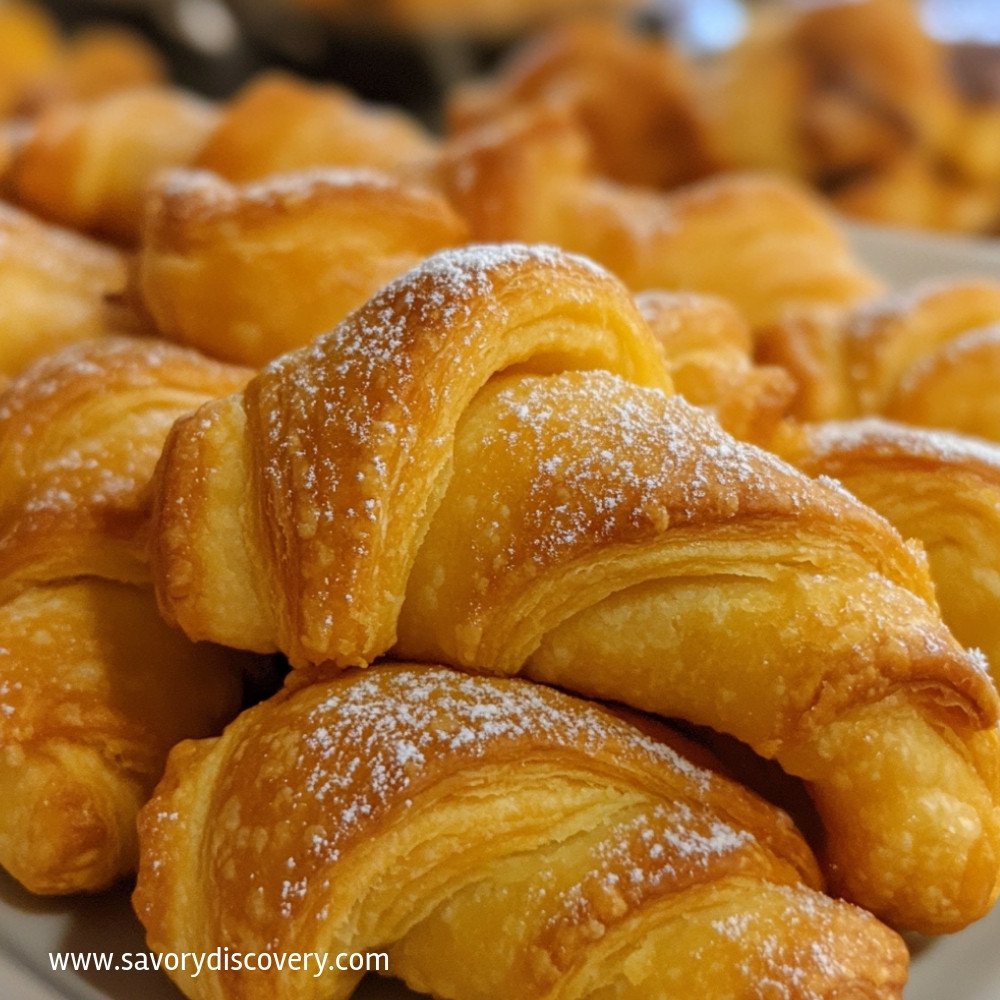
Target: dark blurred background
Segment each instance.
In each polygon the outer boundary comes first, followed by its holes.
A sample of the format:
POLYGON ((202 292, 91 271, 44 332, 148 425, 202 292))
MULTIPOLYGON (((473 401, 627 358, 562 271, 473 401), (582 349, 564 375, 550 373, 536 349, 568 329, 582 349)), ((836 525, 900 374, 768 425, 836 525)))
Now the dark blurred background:
MULTIPOLYGON (((654 31, 667 31, 693 51, 713 51, 738 41, 745 23, 745 3, 738 0, 549 0, 473 3, 448 0, 412 4, 403 0, 41 0, 69 28, 96 21, 116 21, 137 28, 152 38, 169 59, 176 82, 212 96, 226 96, 255 71, 265 66, 282 66, 310 76, 340 81, 367 98, 393 102, 432 120, 440 92, 455 80, 490 69, 511 44, 543 20, 578 9, 599 9, 628 17, 654 31)), ((993 47, 1000 43, 1000 0, 916 0, 929 32, 962 51, 961 68, 970 85, 1000 93, 1000 67, 993 47)), ((817 6, 830 0, 757 0, 761 3, 794 3, 817 6)))

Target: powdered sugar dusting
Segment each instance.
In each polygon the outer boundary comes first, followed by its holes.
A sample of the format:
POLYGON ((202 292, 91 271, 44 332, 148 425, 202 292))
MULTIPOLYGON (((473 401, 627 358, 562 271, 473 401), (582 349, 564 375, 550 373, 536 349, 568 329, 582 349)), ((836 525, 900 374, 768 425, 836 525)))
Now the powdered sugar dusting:
MULTIPOLYGON (((621 766, 677 775, 694 795, 708 795, 714 778, 662 743, 592 705, 523 680, 466 676, 440 667, 385 667, 339 677, 323 692, 312 686, 290 696, 287 726, 275 727, 284 717, 281 709, 259 708, 249 714, 278 712, 263 733, 251 727, 235 753, 229 779, 236 802, 247 794, 259 797, 261 780, 272 790, 263 793, 280 815, 281 850, 288 873, 275 888, 274 908, 287 916, 297 914, 307 891, 306 879, 320 877, 325 866, 337 862, 371 830, 381 827, 390 811, 412 809, 428 783, 444 773, 455 775, 481 761, 502 759, 505 751, 521 759, 555 750, 619 761, 621 766), (311 692, 318 698, 305 715, 295 704, 311 692), (256 784, 248 784, 240 761, 256 768, 256 784)), ((716 829, 701 824, 689 832, 680 812, 669 835, 671 855, 693 861, 739 845, 748 836, 720 823, 716 829)))
MULTIPOLYGON (((14 714, 16 710, 15 706, 6 700, 8 697, 13 699, 15 693, 20 691, 22 687, 21 682, 17 681, 2 680, 0 683, 0 718, 4 717, 8 717, 14 714)), ((0 649, 0 655, 4 655, 9 652, 5 649, 0 649)))
POLYGON ((287 556, 304 566, 303 545, 316 555, 313 580, 303 603, 303 641, 328 655, 338 624, 356 618, 349 605, 359 603, 369 580, 383 571, 369 558, 385 544, 385 526, 393 523, 389 506, 406 503, 399 498, 446 464, 451 439, 447 425, 416 443, 416 435, 440 414, 448 414, 458 395, 473 393, 505 356, 501 337, 517 294, 504 295, 507 282, 518 282, 527 265, 540 264, 571 279, 561 284, 558 300, 589 301, 614 280, 594 265, 552 247, 502 244, 475 245, 438 253, 393 282, 335 328, 308 347, 272 362, 251 387, 251 410, 267 446, 263 472, 277 508, 288 514, 290 525, 281 542, 295 550, 287 556), (581 273, 600 276, 600 283, 580 281, 581 273), (335 561, 322 555, 335 551, 342 555, 335 561))
MULTIPOLYGON (((774 456, 729 437, 710 416, 677 397, 665 397, 658 390, 640 389, 604 371, 519 380, 499 393, 495 401, 495 424, 480 444, 468 442, 468 461, 493 449, 529 455, 524 467, 530 470, 529 492, 518 504, 531 524, 513 534, 530 539, 536 562, 550 562, 572 546, 598 544, 633 530, 662 532, 668 525, 704 518, 728 518, 757 509, 774 509, 776 503, 795 511, 817 494, 813 482, 774 456)), ((495 505, 506 503, 505 484, 499 486, 495 505)))
POLYGON ((171 424, 182 414, 197 407, 211 395, 236 388, 244 378, 240 369, 215 363, 185 349, 158 341, 109 337, 70 346, 35 363, 0 395, 0 444, 9 468, 14 468, 21 485, 15 495, 17 510, 1 509, 0 513, 10 516, 58 513, 101 508, 106 511, 138 509, 140 494, 149 481, 171 424), (129 405, 113 406, 108 401, 118 394, 129 405), (67 439, 66 426, 72 422, 74 434, 67 439))

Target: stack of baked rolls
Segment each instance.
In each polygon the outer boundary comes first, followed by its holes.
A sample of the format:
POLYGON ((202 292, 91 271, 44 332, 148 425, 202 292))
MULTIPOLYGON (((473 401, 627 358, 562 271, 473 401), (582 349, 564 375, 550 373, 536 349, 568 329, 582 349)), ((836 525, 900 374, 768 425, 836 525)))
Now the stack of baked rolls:
MULTIPOLYGON (((442 998, 901 998, 908 967, 900 932, 953 933, 987 913, 1000 893, 1000 702, 990 672, 998 650, 994 547, 1000 461, 991 442, 941 430, 935 384, 988 385, 981 359, 961 370, 962 343, 985 351, 997 292, 986 284, 953 285, 890 301, 811 193, 772 178, 736 175, 658 194, 600 176, 574 116, 550 107, 437 141, 403 115, 371 108, 335 89, 268 76, 222 106, 195 105, 177 91, 126 88, 109 97, 53 100, 21 128, 5 179, 0 357, 8 384, 0 403, 0 864, 33 892, 96 891, 138 872, 134 906, 155 952, 382 952, 410 988, 442 998), (154 123, 134 110, 156 106, 197 123, 181 137, 167 111, 154 123), (287 676, 267 698, 268 670, 287 676)), ((189 998, 348 997, 361 974, 223 969, 171 973, 189 998)))

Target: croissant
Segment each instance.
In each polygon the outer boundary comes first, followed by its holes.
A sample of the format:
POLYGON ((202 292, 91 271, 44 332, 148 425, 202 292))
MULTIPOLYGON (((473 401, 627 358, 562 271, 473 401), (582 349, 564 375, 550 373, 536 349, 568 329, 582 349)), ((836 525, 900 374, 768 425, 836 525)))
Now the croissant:
POLYGON ((79 235, 50 226, 13 207, 0 203, 0 378, 16 375, 35 359, 69 343, 116 333, 136 332, 143 327, 143 319, 126 303, 116 298, 124 291, 127 280, 127 263, 120 251, 79 235))
POLYGON ((455 135, 500 121, 512 111, 522 107, 556 106, 568 112, 585 134, 593 168, 599 175, 632 185, 668 188, 697 179, 714 169, 706 148, 705 124, 700 120, 693 68, 661 37, 640 37, 614 21, 595 19, 562 23, 533 39, 487 81, 458 87, 449 100, 447 112, 450 131, 455 135))
POLYGON ((436 144, 413 119, 400 112, 369 106, 339 87, 310 85, 284 74, 268 73, 256 77, 227 107, 194 165, 237 182, 255 180, 276 173, 284 173, 321 166, 363 167, 389 171, 436 156, 436 144))
POLYGON ((152 559, 162 613, 190 636, 268 653, 279 649, 297 666, 332 658, 344 666, 372 660, 393 644, 397 617, 416 550, 449 472, 455 424, 474 395, 495 372, 515 364, 525 370, 603 366, 643 385, 670 386, 656 341, 622 285, 590 262, 546 247, 507 246, 474 246, 438 254, 392 283, 315 344, 277 359, 241 395, 220 400, 175 425, 164 448, 155 495, 152 559), (250 480, 260 492, 238 511, 213 502, 220 487, 226 496, 244 495, 250 480), (248 450, 250 440, 273 444, 274 455, 248 450), (275 534, 267 530, 272 517, 283 525, 275 534), (316 434, 302 425, 316 423, 316 434))
POLYGON ((1000 415, 991 404, 1000 370, 996 323, 1000 322, 1000 284, 984 280, 958 280, 918 286, 911 291, 879 299, 852 310, 789 310, 778 322, 758 332, 758 359, 785 367, 798 385, 791 412, 803 420, 837 419, 875 414, 910 424, 945 428, 1000 441, 1000 415))
POLYGON ((143 302, 162 334, 228 360, 258 366, 330 329, 384 285, 434 251, 465 242, 465 225, 440 195, 370 170, 318 170, 278 176, 257 183, 235 186, 207 173, 174 172, 157 185, 147 207, 138 262, 138 282, 143 302))
MULTIPOLYGON (((901 996, 907 956, 898 938, 866 913, 817 893, 814 861, 785 816, 729 781, 690 762, 676 737, 647 723, 643 732, 604 710, 552 690, 511 679, 468 678, 440 667, 403 664, 335 675, 328 669, 300 672, 286 691, 244 714, 217 740, 184 743, 171 754, 167 775, 140 819, 142 859, 134 901, 154 951, 207 951, 223 939, 235 950, 303 949, 336 953, 380 949, 388 954, 388 970, 419 991, 454 998, 752 996, 763 980, 779 984, 784 996, 901 996)), ((189 998, 348 997, 362 974, 332 969, 318 981, 307 975, 207 971, 173 979, 189 998)))
POLYGON ((848 421, 834 421, 801 428, 787 456, 810 475, 830 475, 893 523, 904 536, 919 539, 926 549, 944 621, 962 643, 983 649, 990 661, 995 681, 1000 679, 1000 631, 996 569, 1000 562, 996 539, 1000 538, 1000 448, 973 438, 892 423, 877 417, 848 421))
POLYGON ((772 6, 754 9, 744 37, 736 44, 719 54, 700 70, 698 91, 702 104, 711 156, 726 169, 752 169, 774 171, 796 177, 811 178, 820 171, 812 150, 804 140, 803 106, 808 104, 813 91, 813 80, 809 69, 791 44, 787 12, 772 6))
POLYGON ((905 927, 952 929, 984 913, 1000 890, 998 700, 981 659, 961 649, 940 620, 925 559, 880 518, 830 482, 817 482, 723 433, 709 416, 662 392, 669 385, 654 339, 620 284, 578 258, 517 246, 446 251, 389 286, 332 332, 265 369, 242 393, 210 405, 174 426, 157 473, 153 542, 156 585, 162 612, 189 634, 263 652, 279 648, 298 666, 313 662, 366 663, 383 653, 505 674, 517 673, 730 733, 808 782, 826 827, 825 859, 835 890, 905 927), (507 368, 514 373, 481 389, 489 377, 507 368))
POLYGON ((793 302, 852 304, 873 295, 880 285, 852 256, 838 227, 818 200, 792 182, 764 175, 724 175, 664 194, 598 180, 588 174, 585 143, 571 121, 556 110, 542 108, 461 136, 445 149, 437 169, 440 183, 457 210, 468 219, 473 238, 485 241, 512 239, 547 242, 589 256, 611 270, 633 290, 684 290, 719 295, 733 302, 754 327, 772 321, 793 302))
POLYGON ((101 889, 133 870, 138 856, 134 816, 160 776, 168 749, 181 738, 211 735, 235 714, 241 699, 240 668, 249 662, 245 655, 206 644, 195 646, 160 620, 149 582, 145 543, 149 480, 171 422, 211 397, 238 388, 248 378, 245 370, 224 367, 177 348, 152 341, 111 338, 75 345, 34 365, 0 396, 0 796, 0 864, 34 893, 56 894, 101 889))
POLYGON ((126 243, 136 242, 146 184, 160 170, 189 164, 200 150, 214 124, 217 112, 205 103, 179 91, 155 86, 121 91, 87 103, 58 104, 44 111, 34 123, 33 129, 16 154, 7 179, 14 199, 39 215, 75 229, 83 230, 126 243))
POLYGON ((949 70, 947 49, 928 35, 914 6, 906 0, 865 0, 861 2, 814 5, 793 19, 793 42, 818 78, 850 95, 857 106, 868 109, 868 115, 892 122, 904 137, 930 149, 947 148, 958 116, 960 102, 957 88, 949 70))

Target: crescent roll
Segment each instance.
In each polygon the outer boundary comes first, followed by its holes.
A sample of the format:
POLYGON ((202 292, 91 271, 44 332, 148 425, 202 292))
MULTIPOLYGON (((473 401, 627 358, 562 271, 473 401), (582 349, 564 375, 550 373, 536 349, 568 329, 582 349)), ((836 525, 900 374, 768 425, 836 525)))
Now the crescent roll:
POLYGON ((397 656, 435 659, 502 673, 518 672, 594 696, 609 698, 730 733, 807 781, 825 828, 825 859, 834 889, 902 926, 951 930, 988 909, 997 893, 1000 844, 997 701, 982 659, 962 651, 940 620, 925 563, 882 520, 829 484, 807 482, 768 455, 729 440, 708 418, 659 393, 637 389, 602 372, 496 382, 478 397, 457 431, 454 472, 413 567, 398 626, 397 656))
POLYGON ((368 169, 318 169, 236 186, 206 172, 173 172, 155 187, 147 206, 138 261, 138 283, 142 299, 160 331, 166 336, 227 360, 258 366, 325 333, 387 283, 435 251, 466 242, 466 226, 440 195, 368 169))
POLYGON ((983 914, 1000 892, 1000 739, 997 698, 982 657, 963 651, 941 620, 923 553, 834 483, 816 482, 769 455, 726 436, 710 416, 673 397, 652 336, 619 284, 576 258, 516 246, 445 252, 400 279, 313 346, 276 361, 238 394, 175 424, 157 475, 154 570, 162 611, 190 635, 263 651, 279 648, 298 666, 310 663, 364 664, 394 645, 395 655, 502 674, 526 672, 537 679, 730 733, 807 781, 826 826, 825 858, 835 889, 900 925, 930 930, 953 929, 983 914))
POLYGON ((263 652, 283 651, 296 666, 332 659, 344 665, 370 661, 393 645, 396 621, 418 545, 449 474, 454 429, 464 408, 493 373, 511 366, 533 370, 602 366, 641 384, 668 388, 670 384, 657 343, 622 284, 588 261, 547 248, 512 245, 470 247, 439 253, 394 282, 312 345, 275 360, 241 394, 216 402, 176 425, 164 448, 156 489, 153 558, 161 612, 190 636, 263 652))
MULTIPOLYGON (((184 743, 172 753, 166 777, 140 818, 142 861, 134 902, 154 951, 209 951, 222 939, 239 950, 386 951, 389 971, 420 992, 459 1000, 551 998, 755 996, 762 980, 779 984, 784 997, 901 996, 907 956, 900 940, 866 913, 817 893, 814 863, 786 817, 736 785, 688 761, 675 736, 646 722, 645 732, 593 705, 524 681, 466 677, 441 667, 400 664, 335 675, 330 669, 300 672, 283 693, 242 715, 219 739, 184 743)), ((347 998, 362 975, 330 968, 322 976, 203 970, 198 977, 176 973, 173 980, 190 998, 347 998)))
POLYGON ((792 412, 804 420, 839 419, 876 414, 905 423, 954 430, 1000 441, 1000 410, 994 390, 1000 375, 1000 283, 984 280, 965 279, 919 285, 908 292, 878 299, 846 312, 791 309, 778 323, 758 332, 758 359, 786 367, 798 386, 792 412))
POLYGON ((1000 678, 1000 448, 970 437, 896 424, 876 417, 834 422, 803 426, 789 458, 811 475, 830 475, 893 523, 904 536, 919 539, 926 549, 943 618, 960 642, 983 649, 991 664, 995 681, 1000 678))
POLYGON ((719 295, 731 301, 754 327, 772 321, 792 303, 832 303, 845 306, 871 297, 881 286, 851 255, 841 231, 819 199, 792 181, 766 175, 727 174, 680 188, 668 194, 620 185, 594 177, 588 164, 586 144, 577 126, 558 108, 540 106, 461 136, 446 145, 437 168, 438 180, 455 207, 468 220, 473 237, 485 241, 510 239, 547 242, 589 256, 611 270, 635 291, 680 290, 719 295))
POLYGON ((34 893, 55 894, 102 889, 135 868, 137 853, 135 814, 160 776, 168 749, 181 738, 212 735, 239 710, 245 655, 207 644, 195 645, 160 620, 148 581, 145 547, 149 480, 171 422, 210 398, 241 386, 249 374, 156 341, 111 338, 75 345, 34 365, 0 396, 0 798, 0 864, 34 893))

